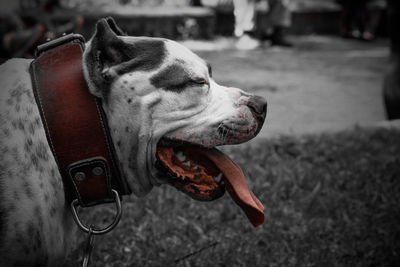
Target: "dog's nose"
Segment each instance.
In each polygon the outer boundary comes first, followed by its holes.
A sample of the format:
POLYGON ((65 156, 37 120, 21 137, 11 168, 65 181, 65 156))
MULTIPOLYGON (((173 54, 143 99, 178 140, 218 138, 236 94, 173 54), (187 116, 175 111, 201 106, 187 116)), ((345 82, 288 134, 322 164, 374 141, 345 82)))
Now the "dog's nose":
POLYGON ((247 105, 255 114, 256 115, 260 116, 265 117, 267 109, 267 102, 265 98, 260 96, 254 95, 250 97, 247 105))

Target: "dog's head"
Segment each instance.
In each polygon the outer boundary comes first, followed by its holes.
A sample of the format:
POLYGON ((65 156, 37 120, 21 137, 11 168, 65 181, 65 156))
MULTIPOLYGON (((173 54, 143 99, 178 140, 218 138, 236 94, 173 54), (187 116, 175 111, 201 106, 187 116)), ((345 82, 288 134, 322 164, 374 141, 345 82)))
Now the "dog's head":
MULTIPOLYGON (((236 183, 243 183, 241 171, 228 157, 214 148, 219 145, 236 144, 250 140, 261 130, 266 114, 266 103, 263 98, 249 94, 239 89, 219 85, 212 78, 211 68, 205 61, 183 46, 171 40, 156 38, 126 36, 117 26, 111 18, 99 20, 94 35, 88 43, 84 56, 84 71, 91 93, 101 98, 118 156, 121 162, 123 172, 136 195, 146 195, 154 185, 169 183, 196 199, 211 200, 223 195, 225 186, 233 195, 234 199, 240 197, 236 183)), ((250 191, 247 197, 254 198, 250 191)))

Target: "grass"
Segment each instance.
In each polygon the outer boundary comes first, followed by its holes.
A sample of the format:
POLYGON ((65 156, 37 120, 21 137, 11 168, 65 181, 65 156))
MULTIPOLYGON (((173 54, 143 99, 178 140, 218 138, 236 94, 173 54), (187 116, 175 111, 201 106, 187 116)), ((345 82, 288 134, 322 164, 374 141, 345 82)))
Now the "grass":
MULTIPOLYGON (((263 203, 266 211, 266 222, 258 228, 253 228, 244 215, 227 194, 219 200, 207 203, 195 201, 168 186, 154 189, 147 197, 141 199, 133 197, 124 198, 124 215, 118 227, 110 234, 96 238, 91 266, 396 266, 400 260, 400 131, 391 129, 370 130, 357 128, 351 131, 332 134, 313 135, 298 137, 282 137, 270 140, 261 140, 253 146, 245 145, 223 148, 243 168, 250 186, 263 203)), ((87 217, 99 222, 106 221, 108 216, 112 216, 112 205, 97 210, 87 217)))

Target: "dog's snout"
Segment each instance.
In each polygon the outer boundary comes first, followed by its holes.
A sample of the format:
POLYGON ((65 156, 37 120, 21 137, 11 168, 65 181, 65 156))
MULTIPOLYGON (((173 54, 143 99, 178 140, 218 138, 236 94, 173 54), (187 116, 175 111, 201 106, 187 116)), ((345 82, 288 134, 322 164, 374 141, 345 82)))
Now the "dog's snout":
POLYGON ((254 95, 250 97, 247 105, 254 113, 261 116, 265 116, 266 115, 267 107, 267 102, 265 98, 263 97, 254 95))

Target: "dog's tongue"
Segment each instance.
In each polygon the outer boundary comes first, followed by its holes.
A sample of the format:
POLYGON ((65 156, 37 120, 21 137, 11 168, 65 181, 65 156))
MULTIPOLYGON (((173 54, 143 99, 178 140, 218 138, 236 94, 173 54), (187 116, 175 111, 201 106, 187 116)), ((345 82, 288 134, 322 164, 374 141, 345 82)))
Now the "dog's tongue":
POLYGON ((262 204, 252 192, 249 187, 246 181, 243 173, 239 166, 231 159, 226 155, 217 149, 210 149, 194 148, 192 152, 198 153, 212 161, 220 170, 223 174, 225 178, 226 186, 225 186, 234 201, 240 206, 247 216, 250 221, 255 227, 262 224, 264 221, 264 208, 262 204))

